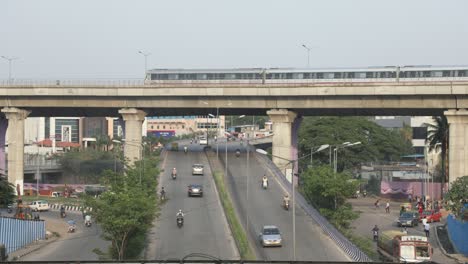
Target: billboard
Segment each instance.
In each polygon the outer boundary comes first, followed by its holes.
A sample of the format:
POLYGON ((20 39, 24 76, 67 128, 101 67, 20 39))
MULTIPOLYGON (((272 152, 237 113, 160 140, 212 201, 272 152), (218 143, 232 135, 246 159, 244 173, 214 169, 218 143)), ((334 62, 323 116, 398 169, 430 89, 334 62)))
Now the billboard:
POLYGON ((175 135, 175 130, 155 130, 151 131, 146 132, 156 137, 161 137, 165 138, 174 137, 175 135))

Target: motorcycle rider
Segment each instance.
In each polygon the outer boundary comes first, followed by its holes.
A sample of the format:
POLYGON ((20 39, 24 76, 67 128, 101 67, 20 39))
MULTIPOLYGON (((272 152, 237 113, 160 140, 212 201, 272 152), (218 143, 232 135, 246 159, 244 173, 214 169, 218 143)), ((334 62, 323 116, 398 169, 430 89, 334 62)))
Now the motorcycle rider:
POLYGON ((265 174, 262 179, 262 185, 265 189, 268 185, 268 180, 265 174))
POLYGON ((88 213, 85 217, 85 225, 87 226, 91 226, 91 217, 88 213))
POLYGON ((180 208, 177 214, 176 213, 176 218, 184 218, 184 214, 180 208))
POLYGON ((289 195, 286 193, 285 192, 283 199, 283 205, 286 207, 284 208, 289 207, 289 195))
POLYGON ((187 146, 184 146, 184 152, 187 153, 188 151, 188 150, 187 146))
POLYGON ((177 171, 175 167, 172 169, 172 176, 176 176, 177 175, 177 171))
POLYGON ((164 187, 162 187, 160 193, 161 200, 165 200, 165 196, 166 198, 165 194, 166 194, 164 187))
POLYGON ((374 242, 375 241, 379 240, 378 239, 379 233, 379 229, 377 225, 374 225, 376 226, 372 229, 373 235, 374 242))
POLYGON ((67 217, 66 216, 65 209, 64 205, 61 205, 60 210, 60 216, 63 218, 67 217))

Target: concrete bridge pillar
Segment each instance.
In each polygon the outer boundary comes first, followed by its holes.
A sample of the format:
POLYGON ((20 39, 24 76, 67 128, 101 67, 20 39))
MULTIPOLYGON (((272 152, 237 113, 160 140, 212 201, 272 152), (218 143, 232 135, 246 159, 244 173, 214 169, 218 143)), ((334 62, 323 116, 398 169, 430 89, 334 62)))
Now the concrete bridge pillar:
MULTIPOLYGON (((272 161, 285 173, 287 178, 291 183, 291 171, 292 165, 291 160, 297 160, 297 132, 302 118, 296 118, 297 114, 286 109, 275 109, 267 111, 267 113, 273 124, 272 153, 273 154, 272 161)), ((295 167, 295 174, 297 171, 297 161, 295 167)))
POLYGON ((8 181, 13 184, 15 188, 19 187, 21 193, 23 196, 24 170, 24 121, 30 113, 30 111, 25 110, 17 108, 3 108, 1 111, 3 112, 8 120, 7 139, 8 137, 8 160, 7 158, 8 166, 8 181))
POLYGON ((125 138, 124 147, 124 154, 125 158, 129 160, 132 165, 136 160, 141 160, 142 156, 142 125, 145 119, 146 112, 139 110, 135 108, 125 108, 119 110, 125 123, 125 130, 124 134, 125 138))
POLYGON ((452 109, 444 112, 445 115, 449 124, 449 184, 450 184, 460 177, 468 175, 468 110, 464 109, 456 110, 452 109))

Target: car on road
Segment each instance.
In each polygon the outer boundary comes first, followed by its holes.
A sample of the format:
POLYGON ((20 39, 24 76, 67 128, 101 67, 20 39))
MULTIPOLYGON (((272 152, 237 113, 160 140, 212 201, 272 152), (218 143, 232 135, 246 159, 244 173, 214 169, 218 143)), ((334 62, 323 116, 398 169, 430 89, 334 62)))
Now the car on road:
POLYGON ((426 218, 427 222, 440 222, 442 217, 442 214, 433 210, 426 210, 421 214, 420 214, 419 218, 419 222, 422 222, 423 219, 426 218))
POLYGON ((203 186, 198 184, 192 184, 188 186, 188 196, 190 197, 194 196, 198 196, 202 197, 203 195, 203 186))
POLYGON ((419 221, 419 214, 420 213, 411 211, 409 212, 405 212, 400 215, 397 221, 398 226, 409 226, 414 227, 412 226, 417 226, 419 221))
POLYGON ((199 140, 199 144, 202 145, 207 145, 208 143, 208 142, 207 138, 204 137, 200 137, 199 140))
POLYGON ((267 225, 263 226, 262 231, 259 236, 260 237, 260 241, 263 247, 268 247, 277 246, 281 247, 282 245, 282 240, 281 233, 278 227, 273 225, 267 225))
POLYGON ((34 211, 48 211, 50 208, 48 202, 44 200, 36 200, 38 201, 33 201, 29 203, 29 207, 34 211))
POLYGON ((204 165, 200 164, 194 164, 192 167, 192 175, 203 175, 204 173, 204 165))

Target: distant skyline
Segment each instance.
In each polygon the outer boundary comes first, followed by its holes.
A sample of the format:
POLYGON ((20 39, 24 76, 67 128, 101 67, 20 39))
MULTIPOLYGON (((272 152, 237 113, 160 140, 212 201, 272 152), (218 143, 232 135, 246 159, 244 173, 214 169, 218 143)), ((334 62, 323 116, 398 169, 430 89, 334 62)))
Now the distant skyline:
MULTIPOLYGON (((212 0, 188 1, 176 0, 166 1, 148 0, 132 1, 126 0, 74 1, 52 0, 2 0, 0 4, 0 56, 19 57, 12 62, 12 77, 17 79, 118 78, 144 78, 145 58, 139 51, 152 54, 148 56, 148 69, 159 68, 194 68, 307 67, 307 50, 303 44, 310 48, 310 68, 359 67, 394 65, 468 65, 468 1, 460 0, 411 0, 378 1, 372 0, 304 0, 290 1, 260 0, 250 1, 246 0, 226 1, 212 0)), ((8 79, 8 61, 0 57, 0 79, 8 79)))

